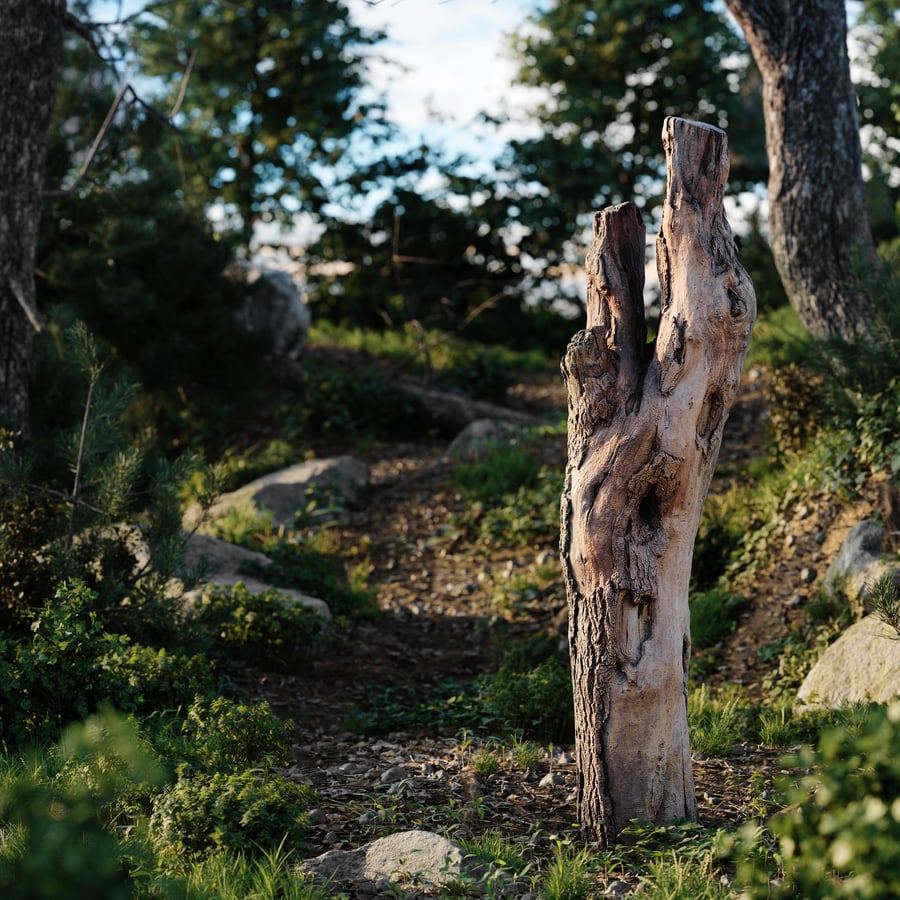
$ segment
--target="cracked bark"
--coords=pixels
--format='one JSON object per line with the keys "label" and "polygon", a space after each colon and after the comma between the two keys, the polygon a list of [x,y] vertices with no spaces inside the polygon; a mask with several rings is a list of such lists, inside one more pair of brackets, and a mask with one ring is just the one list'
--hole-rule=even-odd
{"label": "cracked bark", "polygon": [[27,437],[29,412],[29,382],[32,348],[36,324],[34,278],[35,255],[42,200],[45,161],[55,94],[57,69],[61,55],[66,6],[64,0],[7,0],[0,16],[0,115],[3,121],[0,130],[0,428],[7,427]]}
{"label": "cracked bark", "polygon": [[586,260],[588,288],[586,329],[573,336],[562,363],[569,404],[568,464],[561,506],[561,556],[569,604],[569,634],[575,706],[580,821],[589,838],[608,846],[632,818],[660,824],[697,816],[685,708],[690,649],[688,590],[693,544],[728,413],[736,393],[757,307],[749,277],[740,265],[722,204],[728,164],[726,135],[716,128],[668,117],[663,130],[669,182],[657,250],[663,309],[656,343],[647,344],[643,300],[645,230],[636,206],[628,202],[594,214],[594,241]]}
{"label": "cracked bark", "polygon": [[868,298],[852,288],[850,257],[856,244],[869,254],[873,268],[877,266],[868,220],[856,96],[851,76],[847,45],[846,10],[844,0],[725,0],[744,33],[762,78],[767,154],[769,163],[768,220],[773,257],[789,299],[803,324],[815,337],[835,332],[849,339],[869,324]]}

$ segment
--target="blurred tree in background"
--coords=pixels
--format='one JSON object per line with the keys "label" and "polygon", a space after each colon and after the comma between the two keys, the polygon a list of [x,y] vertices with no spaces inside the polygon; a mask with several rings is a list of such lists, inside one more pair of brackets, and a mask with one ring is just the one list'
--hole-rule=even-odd
{"label": "blurred tree in background", "polygon": [[177,3],[153,3],[150,14],[136,19],[133,31],[134,50],[141,74],[162,87],[157,95],[163,106],[181,106],[175,120],[195,162],[184,188],[218,204],[249,240],[255,223],[274,221],[289,225],[295,213],[319,210],[340,191],[335,177],[355,135],[364,130],[370,138],[383,125],[380,107],[361,99],[366,82],[365,51],[384,37],[355,27],[343,0],[183,0]]}

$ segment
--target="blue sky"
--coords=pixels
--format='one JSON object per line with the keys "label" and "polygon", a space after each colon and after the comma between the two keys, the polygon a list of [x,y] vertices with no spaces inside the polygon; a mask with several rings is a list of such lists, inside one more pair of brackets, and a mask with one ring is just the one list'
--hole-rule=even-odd
{"label": "blue sky", "polygon": [[505,36],[520,26],[537,5],[537,0],[381,0],[375,4],[362,0],[346,0],[355,21],[364,28],[386,30],[389,39],[377,51],[405,67],[405,72],[383,65],[374,65],[375,85],[388,91],[389,115],[412,140],[439,140],[450,150],[460,150],[479,155],[493,156],[507,132],[481,131],[471,123],[481,110],[497,113],[525,102],[526,90],[509,88],[515,73],[513,62],[504,53]]}

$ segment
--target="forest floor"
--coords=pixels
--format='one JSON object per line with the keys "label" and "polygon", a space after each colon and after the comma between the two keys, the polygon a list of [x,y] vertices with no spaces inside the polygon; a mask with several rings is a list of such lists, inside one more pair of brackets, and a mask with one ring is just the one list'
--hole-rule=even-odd
{"label": "forest floor", "polygon": [[[559,562],[555,538],[521,548],[493,547],[469,540],[449,524],[463,501],[453,486],[445,441],[377,445],[364,455],[372,470],[373,491],[366,509],[348,515],[338,526],[340,553],[346,559],[365,557],[372,563],[368,582],[377,590],[378,615],[352,620],[338,631],[335,642],[307,673],[285,676],[246,672],[247,685],[295,725],[295,760],[288,776],[313,785],[319,797],[309,856],[331,849],[356,847],[392,829],[422,828],[466,839],[493,829],[536,849],[578,834],[572,747],[554,745],[529,754],[527,746],[462,735],[455,729],[409,730],[365,737],[349,731],[347,713],[398,697],[423,698],[450,679],[461,683],[498,667],[498,646],[542,633],[565,638],[566,598],[561,575],[538,590],[511,597],[501,589],[504,580]],[[713,687],[736,684],[754,701],[763,697],[763,681],[778,663],[760,649],[774,645],[800,622],[847,530],[871,512],[870,500],[852,504],[822,493],[793,507],[780,525],[766,564],[733,588],[745,598],[733,631],[719,648],[703,679]],[[782,751],[744,742],[720,759],[693,754],[701,826],[734,828],[765,809],[774,779],[783,772]],[[764,373],[749,372],[727,425],[712,492],[724,491],[765,442]],[[508,402],[559,422],[565,415],[565,398],[561,383],[517,389]],[[565,435],[556,435],[543,444],[544,463],[565,473]],[[479,772],[475,760],[486,747],[497,756],[496,772]]]}

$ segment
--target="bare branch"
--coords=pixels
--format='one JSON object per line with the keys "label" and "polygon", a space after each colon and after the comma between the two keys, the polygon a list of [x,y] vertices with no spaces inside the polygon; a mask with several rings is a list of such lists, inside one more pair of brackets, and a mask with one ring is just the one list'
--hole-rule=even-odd
{"label": "bare branch", "polygon": [[23,286],[13,275],[7,273],[7,281],[12,292],[18,301],[35,332],[40,333],[43,329],[43,319],[32,301],[29,299]]}
{"label": "bare branch", "polygon": [[197,51],[195,47],[192,51],[184,71],[178,96],[172,109],[169,114],[170,119],[174,118],[179,112],[183,103],[187,87],[190,80],[192,71],[197,55]]}
{"label": "bare branch", "polygon": [[95,137],[81,170],[72,185],[67,188],[61,188],[57,190],[44,192],[45,197],[56,197],[67,196],[73,193],[85,178],[93,163],[102,142],[112,124],[115,114],[127,93],[130,89],[130,85],[126,83],[121,88],[115,98],[99,131]]}

